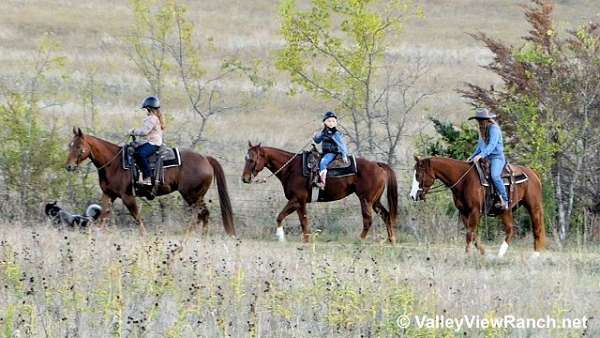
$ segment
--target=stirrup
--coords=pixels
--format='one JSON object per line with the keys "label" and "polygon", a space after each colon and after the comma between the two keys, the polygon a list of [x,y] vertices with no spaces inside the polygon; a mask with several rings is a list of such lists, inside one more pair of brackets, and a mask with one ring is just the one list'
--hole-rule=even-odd
{"label": "stirrup", "polygon": [[500,209],[505,211],[510,209],[510,207],[508,201],[506,201],[500,196],[498,196],[499,199],[495,206]]}

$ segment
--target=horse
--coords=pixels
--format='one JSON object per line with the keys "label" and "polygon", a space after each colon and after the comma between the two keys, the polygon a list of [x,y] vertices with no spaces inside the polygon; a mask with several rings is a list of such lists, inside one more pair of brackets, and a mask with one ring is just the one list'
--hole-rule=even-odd
{"label": "horse", "polygon": [[[145,235],[145,229],[134,194],[133,180],[130,171],[122,168],[122,147],[97,137],[82,132],[80,128],[73,127],[73,137],[69,144],[69,152],[66,167],[67,171],[74,171],[79,167],[80,163],[89,158],[97,169],[100,187],[102,191],[102,206],[101,225],[105,227],[112,204],[116,198],[120,198],[139,226],[141,234]],[[157,187],[156,192],[157,196],[169,194],[177,190],[193,211],[197,211],[197,217],[193,221],[188,232],[201,223],[205,235],[207,231],[209,212],[203,198],[212,183],[213,178],[216,178],[222,219],[226,233],[231,236],[235,236],[232,208],[227,188],[224,172],[218,161],[210,156],[204,156],[190,150],[184,150],[180,152],[182,166],[166,168],[164,175],[164,182]],[[142,197],[149,197],[142,191]]]}
{"label": "horse", "polygon": [[[363,220],[363,228],[360,238],[365,239],[372,224],[373,210],[379,214],[386,225],[389,243],[395,243],[396,239],[394,227],[397,213],[398,198],[396,177],[392,168],[384,163],[371,161],[361,158],[357,158],[357,174],[343,177],[329,177],[323,193],[325,202],[340,200],[353,193],[357,195],[360,201]],[[261,144],[253,145],[248,141],[249,147],[245,159],[245,164],[242,175],[243,183],[250,183],[265,168],[271,171],[281,182],[287,203],[276,219],[277,225],[276,236],[281,241],[285,240],[282,222],[288,215],[296,211],[299,217],[302,229],[304,242],[310,242],[310,231],[306,207],[311,195],[311,184],[308,178],[303,176],[303,162],[301,156],[277,148],[260,146]],[[383,205],[380,200],[387,185],[388,211]]]}
{"label": "horse", "polygon": [[[455,206],[459,211],[461,219],[467,229],[465,253],[469,254],[471,243],[475,240],[475,245],[483,256],[485,252],[483,245],[479,241],[476,235],[476,230],[484,209],[485,190],[481,184],[479,176],[472,163],[443,157],[435,157],[420,159],[415,156],[415,169],[410,197],[415,201],[425,200],[425,196],[430,190],[437,178],[452,191]],[[521,166],[513,166],[527,175],[529,179],[522,183],[513,185],[512,199],[509,209],[501,212],[498,216],[500,216],[505,229],[505,238],[498,253],[498,257],[503,257],[512,241],[513,233],[513,210],[522,205],[527,209],[533,225],[534,243],[534,251],[533,256],[537,258],[544,246],[545,236],[542,201],[542,186],[540,178],[532,169]]]}

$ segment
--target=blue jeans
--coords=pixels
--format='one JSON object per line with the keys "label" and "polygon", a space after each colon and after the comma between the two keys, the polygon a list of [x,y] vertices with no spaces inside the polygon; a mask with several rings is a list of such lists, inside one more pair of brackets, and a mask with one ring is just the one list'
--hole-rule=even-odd
{"label": "blue jeans", "polygon": [[159,146],[153,145],[149,143],[145,143],[136,149],[136,156],[138,165],[141,167],[143,178],[151,177],[151,174],[148,161],[148,157],[155,153],[159,148]]}
{"label": "blue jeans", "polygon": [[335,153],[328,153],[324,154],[320,162],[320,171],[321,171],[325,170],[330,163],[335,159],[336,155]]}
{"label": "blue jeans", "polygon": [[501,175],[503,168],[506,162],[504,158],[490,158],[490,172],[491,178],[498,193],[500,194],[504,201],[508,202],[508,198],[506,190],[502,180]]}

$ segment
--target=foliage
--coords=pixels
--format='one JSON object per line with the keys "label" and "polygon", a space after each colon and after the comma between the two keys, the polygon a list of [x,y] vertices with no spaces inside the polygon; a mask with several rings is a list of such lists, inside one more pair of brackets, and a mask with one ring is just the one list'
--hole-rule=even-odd
{"label": "foliage", "polygon": [[[33,62],[29,67],[28,78],[24,87],[20,87],[18,83],[9,84],[5,83],[0,86],[0,123],[3,127],[0,133],[3,142],[0,143],[0,173],[10,199],[14,199],[13,203],[21,205],[20,212],[26,215],[33,211],[37,214],[39,203],[44,200],[54,197],[65,191],[66,174],[63,168],[64,162],[64,155],[63,148],[65,141],[60,135],[59,125],[52,121],[46,121],[42,119],[41,112],[48,103],[51,95],[57,96],[52,92],[48,92],[45,84],[50,73],[62,70],[66,61],[64,57],[58,55],[59,45],[47,36],[40,40]],[[6,212],[5,216],[9,216],[10,212]]]}
{"label": "foliage", "polygon": [[434,137],[426,135],[420,135],[417,143],[417,147],[420,153],[426,154],[430,156],[442,156],[462,160],[466,160],[473,152],[476,146],[478,135],[478,131],[467,122],[463,122],[459,127],[454,126],[450,121],[445,122],[430,116],[429,120],[433,122],[435,130],[438,135]]}
{"label": "foliage", "polygon": [[[404,78],[385,78],[391,71],[391,64],[384,59],[392,41],[396,43],[403,26],[404,17],[419,12],[407,1],[378,1],[368,0],[346,1],[334,0],[312,1],[310,10],[300,10],[294,0],[284,0],[281,5],[280,14],[282,21],[280,30],[286,45],[277,52],[276,67],[291,76],[292,86],[289,93],[294,94],[300,88],[336,103],[336,108],[350,118],[350,124],[343,127],[359,151],[373,155],[384,155],[391,162],[407,116],[426,94],[412,92],[413,99],[408,102],[399,95],[413,89],[414,83]],[[411,79],[416,80],[422,75],[423,69],[419,68]],[[380,132],[381,127],[387,129],[387,133]]]}
{"label": "foliage", "polygon": [[598,159],[598,147],[600,126],[598,122],[600,115],[600,29],[597,23],[591,22],[572,31],[565,37],[559,35],[552,20],[553,6],[551,0],[532,0],[530,5],[524,7],[525,16],[531,27],[521,46],[513,47],[489,37],[483,33],[473,34],[474,38],[483,43],[494,55],[493,61],[484,67],[497,74],[504,82],[502,89],[488,89],[469,83],[467,89],[461,91],[464,96],[472,100],[474,105],[486,105],[496,112],[507,135],[506,141],[514,150],[512,155],[518,161],[535,169],[542,175],[545,182],[552,182],[556,207],[556,228],[562,241],[567,237],[575,208],[591,207],[598,190],[589,190],[583,182],[590,179]]}

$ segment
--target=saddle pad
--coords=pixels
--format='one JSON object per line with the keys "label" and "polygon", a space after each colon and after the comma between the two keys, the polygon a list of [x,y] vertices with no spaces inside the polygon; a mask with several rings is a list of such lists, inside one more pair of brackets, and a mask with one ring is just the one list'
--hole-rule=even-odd
{"label": "saddle pad", "polygon": [[[161,147],[158,152],[160,154],[163,164],[163,168],[175,167],[181,165],[181,159],[180,154],[178,148]],[[127,145],[124,145],[122,153],[122,165],[123,169],[127,170],[131,169],[133,162],[128,160]],[[157,160],[156,153],[148,158],[148,162],[151,168],[154,168]]]}
{"label": "saddle pad", "polygon": [[[348,157],[349,160],[347,164],[344,163],[339,154],[333,162],[328,166],[327,171],[327,177],[341,177],[355,175],[357,172],[356,160],[353,154]],[[308,151],[302,154],[303,166],[303,176],[308,177],[313,169],[318,167],[320,161],[320,157],[315,157],[313,152]],[[339,167],[335,165],[340,165],[340,161],[343,166]]]}
{"label": "saddle pad", "polygon": [[[521,168],[513,166],[509,164],[507,163],[503,169],[501,176],[504,184],[507,186],[511,184],[511,172],[512,171],[512,178],[514,184],[519,184],[524,182],[528,180],[527,174],[521,170]],[[488,172],[485,172],[490,169],[485,167],[479,163],[476,163],[476,167],[479,178],[482,186],[489,187],[491,179]],[[510,171],[508,169],[509,165],[512,170]]]}

